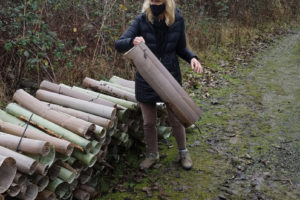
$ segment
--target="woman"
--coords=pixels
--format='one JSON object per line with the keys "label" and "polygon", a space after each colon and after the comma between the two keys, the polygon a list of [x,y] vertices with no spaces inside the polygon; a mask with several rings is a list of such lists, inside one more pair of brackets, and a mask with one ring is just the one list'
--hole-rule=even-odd
{"label": "woman", "polygon": [[[124,53],[134,46],[139,45],[142,41],[146,44],[168,70],[177,81],[181,84],[181,74],[177,55],[178,55],[190,64],[194,72],[198,73],[202,73],[202,67],[197,58],[186,46],[185,29],[184,21],[179,12],[175,7],[175,0],[145,0],[143,5],[142,14],[137,16],[124,34],[116,41],[115,46],[119,52]],[[141,107],[144,123],[144,136],[147,149],[147,155],[145,159],[140,165],[140,169],[148,169],[159,160],[158,145],[156,127],[156,102],[161,102],[160,98],[141,76],[137,71],[135,82],[135,90],[136,98],[139,102]],[[175,137],[178,146],[180,162],[183,168],[187,170],[192,169],[192,161],[189,152],[186,147],[186,141],[185,128],[176,117],[172,111],[167,107],[169,121],[172,127],[172,132]]]}

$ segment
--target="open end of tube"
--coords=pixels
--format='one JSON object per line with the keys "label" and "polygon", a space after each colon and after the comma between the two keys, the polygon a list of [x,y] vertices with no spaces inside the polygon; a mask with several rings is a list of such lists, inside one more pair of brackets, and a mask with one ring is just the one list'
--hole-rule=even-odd
{"label": "open end of tube", "polygon": [[48,142],[46,142],[42,150],[42,156],[45,156],[49,154],[50,150],[50,143]]}
{"label": "open end of tube", "polygon": [[41,157],[40,162],[40,163],[51,166],[53,163],[55,159],[56,153],[54,148],[50,148],[50,151],[47,156],[45,156]]}
{"label": "open end of tube", "polygon": [[45,177],[41,177],[39,181],[36,183],[38,187],[39,192],[43,191],[48,185],[49,183],[49,177],[47,176],[43,176]]}
{"label": "open end of tube", "polygon": [[102,129],[101,134],[101,139],[100,137],[101,140],[105,138],[107,133],[107,130],[106,129]]}
{"label": "open end of tube", "polygon": [[85,130],[84,138],[86,139],[90,139],[94,133],[92,132],[95,130],[95,126],[96,125],[92,124]]}
{"label": "open end of tube", "polygon": [[56,194],[58,198],[62,198],[67,192],[69,189],[69,184],[65,182],[62,183],[58,186],[57,187],[55,191],[55,195]]}
{"label": "open end of tube", "polygon": [[90,161],[88,166],[90,167],[94,166],[95,162],[96,164],[97,158],[95,154]]}
{"label": "open end of tube", "polygon": [[102,144],[101,143],[97,143],[95,147],[92,149],[91,153],[95,155],[97,155],[99,152],[102,146]]}
{"label": "open end of tube", "polygon": [[124,53],[124,56],[130,59],[131,59],[132,53],[139,45],[132,47],[131,49]]}
{"label": "open end of tube", "polygon": [[72,191],[69,189],[66,193],[62,198],[63,199],[69,199],[72,195]]}
{"label": "open end of tube", "polygon": [[55,194],[53,193],[51,194],[49,194],[51,195],[47,197],[47,200],[55,200],[56,198]]}
{"label": "open end of tube", "polygon": [[2,176],[0,180],[0,193],[2,193],[6,191],[9,187],[13,181],[16,174],[16,167],[15,160],[11,158],[6,158],[2,163],[0,166],[0,173]]}
{"label": "open end of tube", "polygon": [[37,197],[37,200],[55,200],[56,198],[56,197],[54,193],[47,190],[43,190],[45,191],[40,192]]}
{"label": "open end of tube", "polygon": [[117,109],[116,108],[114,109],[113,110],[111,114],[111,118],[112,118],[116,117]]}
{"label": "open end of tube", "polygon": [[36,169],[37,172],[41,175],[46,176],[48,172],[49,168],[49,165],[39,164],[41,163],[39,163]]}
{"label": "open end of tube", "polygon": [[111,121],[108,123],[108,129],[107,127],[108,130],[113,128],[115,126],[115,122],[113,120],[109,120]]}
{"label": "open end of tube", "polygon": [[72,153],[74,149],[74,146],[70,143],[68,144],[67,145],[65,153],[67,156],[70,156]]}
{"label": "open end of tube", "polygon": [[36,171],[38,164],[37,160],[36,162],[35,160],[30,167],[29,170],[28,174],[31,175]]}
{"label": "open end of tube", "polygon": [[85,148],[86,152],[90,152],[90,151],[92,148],[92,142],[89,142],[86,146]]}
{"label": "open end of tube", "polygon": [[19,186],[17,185],[13,185],[15,186],[11,185],[7,191],[7,193],[10,197],[14,197],[18,195],[19,194],[21,190]]}
{"label": "open end of tube", "polygon": [[53,165],[49,170],[48,175],[51,180],[53,180],[57,178],[60,171],[60,167],[57,165]]}
{"label": "open end of tube", "polygon": [[79,171],[81,171],[84,167],[81,161],[77,160],[73,163],[72,167],[76,170]]}
{"label": "open end of tube", "polygon": [[38,193],[38,187],[36,185],[32,184],[28,184],[27,187],[25,194],[23,194],[24,198],[24,199],[29,200],[33,200],[37,197]]}

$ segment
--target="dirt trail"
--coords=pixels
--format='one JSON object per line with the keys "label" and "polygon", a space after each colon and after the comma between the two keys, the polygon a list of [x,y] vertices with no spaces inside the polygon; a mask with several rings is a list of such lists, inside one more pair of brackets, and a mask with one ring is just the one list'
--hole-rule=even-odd
{"label": "dirt trail", "polygon": [[[194,169],[186,173],[174,160],[177,153],[176,147],[161,145],[161,152],[167,155],[156,168],[145,174],[138,173],[136,168],[128,169],[125,173],[121,171],[115,175],[125,180],[118,183],[119,188],[101,199],[174,199],[187,200],[210,199],[300,199],[300,32],[287,36],[267,49],[254,59],[248,67],[240,70],[228,79],[229,83],[220,89],[212,91],[212,99],[200,102],[205,114],[200,123],[202,128],[201,133],[195,133],[188,135],[188,143],[194,162]],[[139,166],[135,158],[128,158],[129,166]]]}

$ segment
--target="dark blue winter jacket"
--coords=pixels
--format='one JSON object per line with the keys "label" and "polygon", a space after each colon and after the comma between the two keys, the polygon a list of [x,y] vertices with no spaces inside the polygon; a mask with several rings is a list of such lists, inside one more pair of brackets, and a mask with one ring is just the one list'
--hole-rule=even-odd
{"label": "dark blue winter jacket", "polygon": [[[116,50],[122,53],[126,52],[133,47],[133,39],[136,37],[143,37],[146,44],[162,63],[177,81],[181,85],[181,73],[177,56],[178,55],[182,58],[189,63],[193,57],[197,57],[186,47],[185,27],[184,20],[178,11],[176,11],[175,18],[175,23],[169,27],[163,28],[164,34],[158,33],[161,26],[156,26],[149,21],[148,21],[145,13],[138,15],[123,35],[115,42],[115,46]],[[135,90],[136,98],[139,102],[148,103],[160,102],[161,100],[159,97],[137,71],[135,79]],[[163,37],[162,41],[159,37]],[[160,49],[157,49],[159,45]]]}

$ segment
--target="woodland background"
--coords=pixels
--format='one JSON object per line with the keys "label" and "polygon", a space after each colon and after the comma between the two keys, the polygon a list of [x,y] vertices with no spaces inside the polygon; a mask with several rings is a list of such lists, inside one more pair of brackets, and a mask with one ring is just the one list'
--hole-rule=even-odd
{"label": "woodland background", "polygon": [[[70,84],[80,84],[85,76],[98,79],[106,79],[115,74],[133,80],[135,70],[131,63],[124,59],[122,55],[116,52],[114,48],[114,42],[124,31],[137,14],[141,12],[142,0],[29,0],[2,0],[0,4],[0,105],[6,103],[17,88],[22,87],[36,88],[43,79]],[[196,53],[207,70],[213,71],[218,67],[226,67],[227,60],[234,58],[240,50],[247,47],[251,42],[258,40],[265,40],[295,24],[299,24],[300,0],[176,0],[177,5],[186,21],[186,32],[190,48]]]}

